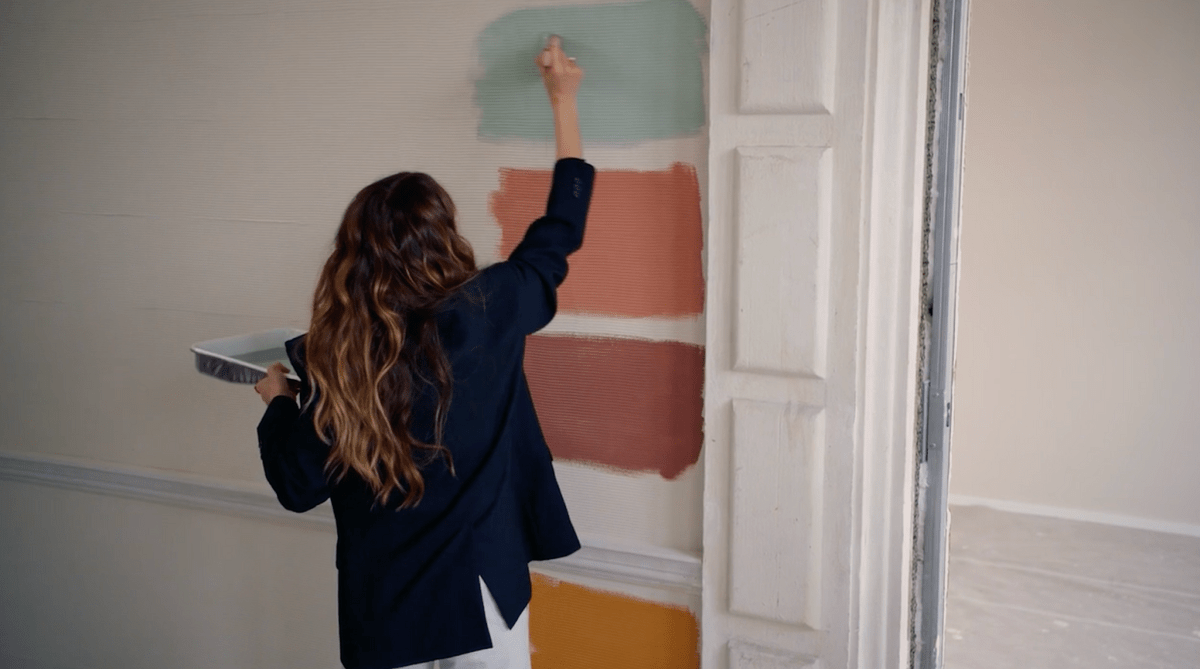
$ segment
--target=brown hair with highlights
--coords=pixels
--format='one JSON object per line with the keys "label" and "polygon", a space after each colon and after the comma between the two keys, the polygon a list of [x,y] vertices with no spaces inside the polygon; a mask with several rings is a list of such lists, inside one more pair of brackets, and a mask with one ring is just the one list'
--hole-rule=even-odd
{"label": "brown hair with highlights", "polygon": [[[325,264],[315,290],[312,321],[304,346],[306,363],[314,392],[310,399],[317,433],[332,446],[326,466],[339,482],[351,470],[369,485],[381,505],[396,491],[403,495],[400,509],[417,505],[426,490],[421,468],[441,455],[452,473],[454,460],[442,440],[452,393],[453,373],[439,337],[436,318],[437,307],[478,272],[470,245],[456,230],[454,205],[447,192],[433,179],[424,173],[401,172],[365,187],[348,206],[335,240],[335,248]],[[414,400],[426,384],[432,386],[437,398],[432,443],[422,442],[411,431]]]}

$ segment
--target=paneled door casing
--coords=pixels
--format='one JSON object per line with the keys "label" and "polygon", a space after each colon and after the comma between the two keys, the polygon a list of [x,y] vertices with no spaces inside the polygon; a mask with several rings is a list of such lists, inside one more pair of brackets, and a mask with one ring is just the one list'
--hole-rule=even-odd
{"label": "paneled door casing", "polygon": [[908,665],[913,435],[918,268],[930,3],[857,0],[713,0],[711,29],[709,193],[708,197],[702,666],[715,669],[804,667],[881,669]]}

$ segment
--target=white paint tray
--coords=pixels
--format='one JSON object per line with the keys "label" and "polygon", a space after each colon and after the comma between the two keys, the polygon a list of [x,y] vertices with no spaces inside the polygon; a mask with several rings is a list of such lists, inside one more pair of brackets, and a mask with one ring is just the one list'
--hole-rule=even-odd
{"label": "white paint tray", "polygon": [[[266,369],[276,362],[281,362],[288,370],[292,368],[284,345],[287,341],[305,333],[305,331],[293,328],[278,328],[271,330],[216,339],[195,344],[191,348],[195,355],[196,369],[202,373],[230,382],[248,384],[255,384],[266,375]],[[287,378],[298,382],[299,378],[293,370],[287,374]]]}

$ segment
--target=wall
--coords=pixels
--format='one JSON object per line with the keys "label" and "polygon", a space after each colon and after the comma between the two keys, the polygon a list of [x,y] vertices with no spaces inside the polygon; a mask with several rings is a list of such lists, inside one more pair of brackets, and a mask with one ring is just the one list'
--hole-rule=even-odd
{"label": "wall", "polygon": [[18,669],[133,667],[167,667],[207,669],[214,667],[337,667],[338,661],[334,544],[331,531],[181,509],[177,507],[23,483],[5,483],[0,486],[0,532],[5,537],[0,566],[0,666]]}
{"label": "wall", "polygon": [[[554,157],[548,116],[532,60],[547,32],[560,32],[588,72],[580,102],[588,158],[600,168],[588,250],[573,265],[560,316],[532,348],[551,353],[600,347],[616,365],[580,365],[564,378],[561,367],[535,360],[528,372],[535,394],[558,383],[584,388],[634,365],[632,404],[619,396],[584,418],[616,429],[597,442],[594,431],[573,429],[570,407],[547,408],[547,432],[556,431],[557,471],[584,542],[694,561],[700,547],[699,393],[703,354],[702,200],[707,146],[703,100],[707,4],[673,0],[627,3],[480,1],[466,3],[314,0],[35,2],[5,2],[0,23],[0,304],[6,315],[0,334],[0,454],[126,469],[171,483],[180,477],[263,490],[253,431],[263,407],[249,388],[224,384],[195,372],[188,346],[206,339],[280,326],[306,327],[311,290],[344,206],[361,186],[401,168],[430,172],[455,196],[463,229],[483,265],[499,259],[544,200],[544,179]],[[0,620],[0,660],[37,666],[327,666],[336,661],[331,532],[283,523],[256,531],[255,520],[0,480],[0,526],[17,538],[0,577],[7,616]],[[591,593],[691,614],[697,594],[577,577]],[[619,429],[635,414],[659,439],[625,442]],[[285,574],[270,572],[279,554],[303,553]],[[673,624],[658,629],[675,642],[695,633]],[[546,603],[568,591],[545,586],[538,591]],[[694,427],[680,438],[675,424]]]}
{"label": "wall", "polygon": [[974,0],[971,4],[958,337],[951,492],[958,496],[985,498],[1111,519],[1143,519],[1200,533],[1200,447],[1200,425],[1195,380],[1200,377],[1200,193],[1200,4],[1181,0],[1131,3],[1114,0]]}

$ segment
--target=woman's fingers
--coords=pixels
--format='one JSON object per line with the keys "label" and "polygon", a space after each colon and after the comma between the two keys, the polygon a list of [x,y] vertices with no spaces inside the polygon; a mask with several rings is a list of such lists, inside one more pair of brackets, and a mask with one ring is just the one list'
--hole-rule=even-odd
{"label": "woman's fingers", "polygon": [[572,98],[576,95],[583,72],[573,58],[569,58],[562,49],[562,39],[556,35],[552,35],[547,39],[544,47],[535,60],[541,72],[546,89],[552,100]]}
{"label": "woman's fingers", "polygon": [[561,38],[556,35],[551,35],[547,40],[544,48],[539,55],[538,63],[544,71],[560,71],[568,69],[575,64],[575,59],[567,57],[562,48]]}
{"label": "woman's fingers", "polygon": [[285,377],[290,370],[282,364],[277,362],[268,367],[266,375],[254,385],[254,389],[262,398],[264,402],[269,404],[274,397],[281,395],[289,395],[294,397],[295,391],[292,387],[290,380]]}
{"label": "woman's fingers", "polygon": [[552,35],[547,38],[543,49],[538,56],[538,63],[543,72],[549,72],[553,67],[555,63],[555,50],[561,50],[561,39],[556,35]]}

